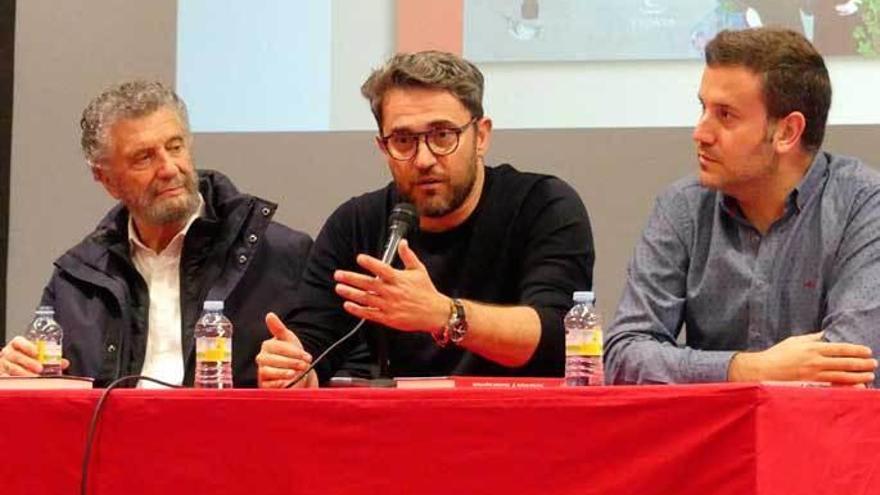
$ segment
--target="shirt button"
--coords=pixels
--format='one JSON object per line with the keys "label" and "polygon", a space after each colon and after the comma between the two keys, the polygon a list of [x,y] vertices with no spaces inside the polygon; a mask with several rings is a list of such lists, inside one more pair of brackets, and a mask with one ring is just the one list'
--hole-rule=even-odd
{"label": "shirt button", "polygon": [[254,243],[258,240],[258,236],[255,234],[250,234],[248,237],[248,242],[252,244]]}
{"label": "shirt button", "polygon": [[270,208],[266,207],[263,207],[261,210],[262,215],[265,216],[269,216],[269,215],[271,212]]}
{"label": "shirt button", "polygon": [[106,349],[108,353],[112,353],[111,354],[116,352],[117,348],[115,344],[109,344]]}
{"label": "shirt button", "polygon": [[246,255],[240,255],[238,259],[238,261],[241,265],[242,264],[246,263],[248,259]]}

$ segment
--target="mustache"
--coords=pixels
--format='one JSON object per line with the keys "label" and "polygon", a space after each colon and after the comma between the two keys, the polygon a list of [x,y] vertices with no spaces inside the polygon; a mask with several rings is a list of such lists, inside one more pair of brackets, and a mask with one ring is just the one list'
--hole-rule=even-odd
{"label": "mustache", "polygon": [[427,174],[418,176],[415,180],[416,183],[437,182],[443,182],[447,180],[447,177],[434,174]]}
{"label": "mustache", "polygon": [[152,196],[157,196],[163,192],[170,189],[183,188],[190,192],[194,192],[196,183],[193,174],[188,174],[184,173],[163,183],[154,184],[150,188],[150,192]]}
{"label": "mustache", "polygon": [[708,152],[707,150],[703,149],[696,149],[698,157],[703,157],[713,161],[718,161],[718,158],[714,156],[714,154]]}

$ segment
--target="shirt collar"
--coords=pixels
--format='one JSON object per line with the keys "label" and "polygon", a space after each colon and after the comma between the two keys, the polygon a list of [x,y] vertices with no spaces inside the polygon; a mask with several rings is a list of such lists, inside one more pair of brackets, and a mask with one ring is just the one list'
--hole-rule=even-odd
{"label": "shirt collar", "polygon": [[808,201],[820,190],[828,169],[828,157],[822,152],[816,154],[810,167],[802,180],[789,196],[789,201],[794,203],[797,207],[799,211],[803,209]]}
{"label": "shirt collar", "polygon": [[[184,237],[195,220],[203,216],[205,211],[205,202],[200,192],[199,194],[199,204],[195,212],[189,218],[181,231],[176,234],[169,244],[169,247]],[[150,252],[155,254],[152,249],[143,244],[138,235],[131,216],[129,213],[128,224],[128,240],[131,251],[135,252],[136,250]]]}

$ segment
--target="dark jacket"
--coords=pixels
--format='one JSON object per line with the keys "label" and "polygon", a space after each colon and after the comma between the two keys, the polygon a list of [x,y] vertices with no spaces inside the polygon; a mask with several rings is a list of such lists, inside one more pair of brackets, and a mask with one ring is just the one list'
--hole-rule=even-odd
{"label": "dark jacket", "polygon": [[[184,240],[180,266],[181,329],[186,385],[192,384],[195,360],[193,331],[205,299],[225,300],[224,312],[234,324],[233,345],[233,371],[235,387],[252,387],[256,385],[256,365],[254,361],[263,340],[270,337],[263,320],[269,310],[283,315],[290,311],[302,270],[312,243],[309,236],[271,221],[277,205],[238,191],[228,178],[215,171],[199,171],[199,189],[205,200],[205,214],[193,223]],[[140,373],[144,361],[148,331],[149,296],[146,284],[131,261],[127,230],[128,212],[121,204],[110,211],[90,235],[55,261],[55,270],[43,294],[42,303],[54,306],[57,319],[64,329],[63,355],[72,362],[68,374],[95,377],[97,386],[104,386],[117,377]]]}

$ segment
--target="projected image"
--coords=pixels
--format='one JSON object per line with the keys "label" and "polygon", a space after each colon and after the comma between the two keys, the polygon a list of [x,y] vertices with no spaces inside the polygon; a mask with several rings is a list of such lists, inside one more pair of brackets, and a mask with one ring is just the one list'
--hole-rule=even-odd
{"label": "projected image", "polygon": [[701,76],[703,47],[721,30],[764,25],[783,25],[802,32],[826,54],[850,56],[827,58],[836,92],[830,122],[852,124],[876,123],[880,117],[879,58],[862,57],[880,52],[880,0],[435,0],[327,0],[308,2],[284,0],[187,0],[178,2],[176,88],[189,104],[192,129],[197,132],[289,132],[375,130],[375,121],[359,87],[372,70],[394,52],[440,49],[462,54],[479,65],[487,80],[485,104],[499,129],[692,126],[698,107],[695,97]]}
{"label": "projected image", "polygon": [[826,55],[874,55],[880,47],[880,0],[602,0],[464,0],[464,55],[478,61],[576,61],[686,59],[700,57],[705,44],[723,29],[741,29],[766,25],[784,26],[802,32]]}
{"label": "projected image", "polygon": [[331,13],[329,2],[292,2],[278,1],[242,2],[231,0],[187,0],[178,3],[177,89],[190,105],[192,128],[199,132],[245,132],[325,130],[330,129]]}

